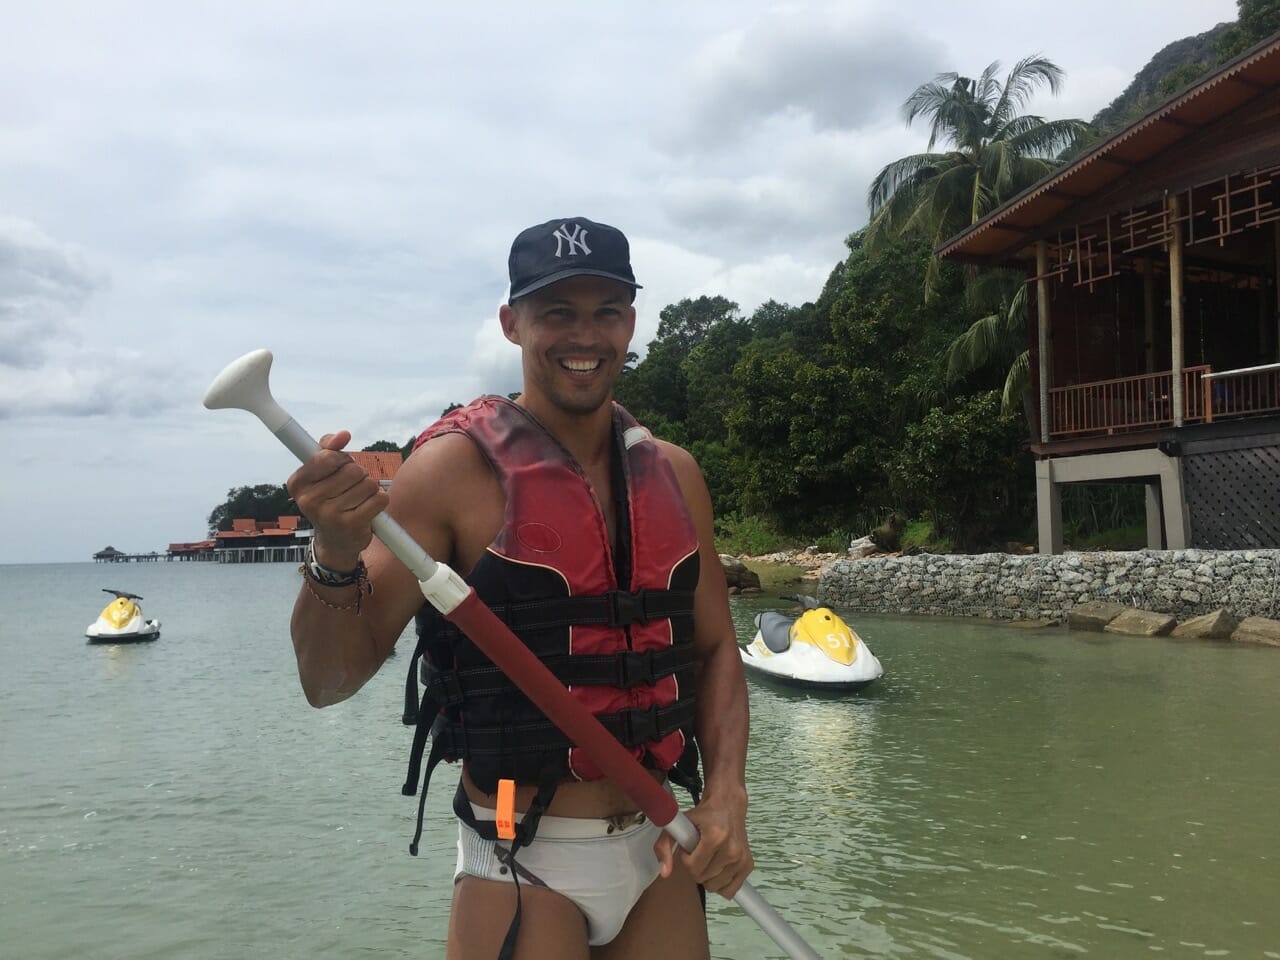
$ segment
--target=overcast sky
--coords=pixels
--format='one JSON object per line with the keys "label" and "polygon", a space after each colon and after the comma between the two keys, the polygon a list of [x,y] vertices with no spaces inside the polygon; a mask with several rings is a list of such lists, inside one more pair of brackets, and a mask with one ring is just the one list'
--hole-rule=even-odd
{"label": "overcast sky", "polygon": [[684,297],[721,293],[749,312],[768,298],[795,304],[816,298],[849,233],[866,223],[865,189],[883,164],[924,147],[925,130],[904,128],[899,106],[915,86],[946,70],[977,76],[988,62],[1044,53],[1068,72],[1063,96],[1033,105],[1045,117],[1092,117],[1166,43],[1235,18],[1235,0],[1079,0],[1067,8],[1022,0],[961,4],[942,0],[767,3],[743,0],[624,3],[133,3],[129,2],[7,4],[0,39],[0,436],[5,452],[0,563],[83,561],[106,545],[139,553],[205,537],[207,516],[233,486],[284,481],[294,467],[289,454],[246,413],[204,411],[202,392],[225,363],[256,347],[274,350],[273,393],[314,434],[349,427],[358,447],[382,438],[402,443],[453,402],[518,388],[518,352],[500,337],[495,308],[505,295],[509,241],[525,225],[576,215],[616,224],[629,235],[640,283],[638,351],[653,337],[661,308]]}

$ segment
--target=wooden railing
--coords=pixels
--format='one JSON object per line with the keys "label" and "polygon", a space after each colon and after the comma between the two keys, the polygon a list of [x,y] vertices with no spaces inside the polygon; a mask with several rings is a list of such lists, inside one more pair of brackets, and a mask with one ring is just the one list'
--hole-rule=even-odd
{"label": "wooden railing", "polygon": [[1217,372],[1208,371],[1201,375],[1202,389],[1202,406],[1206,413],[1206,421],[1227,417],[1235,417],[1280,411],[1280,363]]}
{"label": "wooden railing", "polygon": [[[1050,389],[1050,436],[1067,437],[1091,434],[1105,435],[1173,425],[1172,398],[1173,371],[1154,373]],[[1183,368],[1183,423],[1192,423],[1212,419],[1206,408],[1207,390],[1201,376],[1212,371],[1209,365]]]}

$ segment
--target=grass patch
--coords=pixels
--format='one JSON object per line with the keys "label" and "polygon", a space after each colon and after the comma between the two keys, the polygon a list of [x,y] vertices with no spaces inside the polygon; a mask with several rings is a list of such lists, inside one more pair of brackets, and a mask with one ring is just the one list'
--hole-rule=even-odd
{"label": "grass patch", "polygon": [[1070,549],[1086,551],[1099,551],[1114,550],[1119,551],[1144,549],[1147,545],[1147,533],[1145,523],[1138,523],[1101,531],[1084,536],[1074,536],[1064,546]]}
{"label": "grass patch", "polygon": [[718,551],[736,556],[767,554],[793,548],[793,540],[782,535],[767,521],[755,516],[740,516],[736,514],[729,514],[715,519],[715,540]]}
{"label": "grass patch", "polygon": [[954,552],[954,542],[949,538],[937,536],[931,521],[927,519],[920,519],[909,522],[905,527],[899,537],[900,545],[904,551],[910,548],[915,548],[922,552],[938,554],[948,554]]}

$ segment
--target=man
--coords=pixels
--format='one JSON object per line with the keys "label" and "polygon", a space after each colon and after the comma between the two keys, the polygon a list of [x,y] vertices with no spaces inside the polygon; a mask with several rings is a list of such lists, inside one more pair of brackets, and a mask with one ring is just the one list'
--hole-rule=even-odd
{"label": "man", "polygon": [[[731,899],[753,868],[745,831],[746,689],[713,533],[711,500],[698,465],[684,449],[653,438],[611,400],[635,326],[635,281],[626,238],[617,229],[581,218],[549,221],[520,233],[508,260],[512,293],[498,313],[504,336],[521,348],[524,390],[514,404],[491,396],[450,414],[425,433],[387,494],[342,451],[351,436],[345,431],[321,438],[321,450],[289,478],[288,490],[315,528],[312,559],[294,608],[292,632],[302,686],[313,706],[333,704],[355,693],[384,662],[409,619],[417,615],[429,683],[423,714],[435,722],[433,753],[464,760],[458,801],[459,853],[449,931],[448,958],[492,960],[504,947],[517,958],[706,958],[709,944],[697,885]],[[385,508],[430,555],[447,561],[544,661],[661,782],[686,766],[693,729],[702,755],[705,789],[689,816],[702,835],[695,851],[680,851],[609,781],[491,668],[465,637],[426,610],[416,580],[371,533],[371,520]],[[505,802],[530,821],[514,846],[496,833]],[[456,691],[440,715],[431,690]],[[503,781],[514,785],[514,801],[503,800]]]}

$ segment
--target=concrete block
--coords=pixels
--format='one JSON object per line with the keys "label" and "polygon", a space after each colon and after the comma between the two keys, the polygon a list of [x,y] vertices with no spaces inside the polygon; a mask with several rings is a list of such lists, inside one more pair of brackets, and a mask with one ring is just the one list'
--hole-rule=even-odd
{"label": "concrete block", "polygon": [[1130,608],[1121,604],[1099,601],[1094,601],[1075,606],[1068,613],[1068,625],[1070,629],[1083,630],[1101,631],[1112,621]]}
{"label": "concrete block", "polygon": [[1267,618],[1252,616],[1244,619],[1230,637],[1233,642],[1250,643],[1274,646],[1280,646],[1280,621],[1272,620]]}
{"label": "concrete block", "polygon": [[1173,629],[1171,637],[1218,640],[1229,640],[1239,624],[1239,620],[1222,607],[1212,612],[1183,622]]}
{"label": "concrete block", "polygon": [[1116,634],[1143,636],[1162,636],[1168,634],[1177,624],[1176,618],[1170,615],[1135,609],[1127,609],[1104,626],[1104,632]]}

